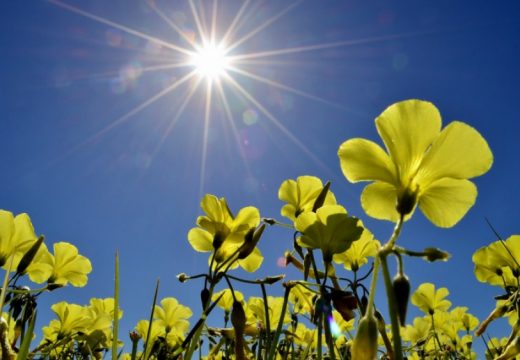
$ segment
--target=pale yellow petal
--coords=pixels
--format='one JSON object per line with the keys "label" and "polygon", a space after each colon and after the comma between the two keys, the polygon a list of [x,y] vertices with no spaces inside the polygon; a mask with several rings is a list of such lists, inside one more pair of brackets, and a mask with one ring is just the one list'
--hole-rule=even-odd
{"label": "pale yellow petal", "polygon": [[452,122],[442,130],[440,136],[436,139],[431,148],[425,156],[417,177],[417,181],[421,187],[423,183],[426,185],[431,182],[444,177],[460,179],[466,179],[478,176],[487,172],[490,168],[493,162],[493,155],[485,139],[473,127],[461,122]]}
{"label": "pale yellow petal", "polygon": [[388,150],[392,160],[396,165],[399,176],[405,185],[410,177],[417,169],[420,164],[425,152],[438,136],[441,128],[441,117],[437,108],[429,102],[418,100],[406,100],[394,104],[388,107],[376,120],[376,127]]}
{"label": "pale yellow petal", "polygon": [[198,228],[192,228],[188,234],[188,240],[194,249],[195,250],[201,252],[208,252],[213,250],[213,236],[208,232],[202,229]]}
{"label": "pale yellow petal", "polygon": [[361,203],[364,210],[368,215],[377,219],[386,220],[395,222],[399,219],[399,215],[396,209],[397,195],[395,187],[386,183],[380,182],[374,182],[364,188],[361,197]]}
{"label": "pale yellow petal", "polygon": [[344,175],[350,182],[354,182],[372,180],[377,180],[389,183],[396,183],[395,168],[388,154],[377,144],[371,141],[364,139],[356,138],[344,142],[340,147],[338,153],[340,160],[340,165]]}
{"label": "pale yellow petal", "polygon": [[443,178],[433,183],[420,195],[419,204],[420,209],[431,222],[437,226],[446,228],[454,226],[467,212],[471,208],[475,202],[477,194],[476,186],[470,180],[460,180],[447,178]]}
{"label": "pale yellow petal", "polygon": [[249,272],[253,272],[257,270],[261,265],[264,259],[259,249],[255,248],[251,254],[246,258],[238,261],[239,265],[245,270]]}

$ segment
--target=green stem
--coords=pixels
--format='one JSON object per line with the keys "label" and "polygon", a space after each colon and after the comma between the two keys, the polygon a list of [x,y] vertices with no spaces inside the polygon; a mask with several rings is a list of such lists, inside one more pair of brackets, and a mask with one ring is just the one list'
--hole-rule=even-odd
{"label": "green stem", "polygon": [[[396,241],[400,234],[404,220],[404,216],[401,215],[388,242],[380,249],[378,256],[376,259],[379,258],[381,263],[382,273],[385,285],[387,295],[392,332],[393,348],[395,360],[403,360],[402,344],[400,332],[400,327],[399,320],[397,316],[397,301],[393,289],[387,261],[387,256],[394,251],[394,248]],[[375,266],[373,276],[376,276],[377,270]],[[372,290],[370,295],[372,297]]]}
{"label": "green stem", "polygon": [[271,335],[270,320],[269,309],[267,295],[264,282],[263,284],[262,282],[261,285],[262,295],[264,303],[264,308],[266,324],[265,323],[266,331],[266,347],[265,345],[266,356],[266,358],[269,353],[271,344],[270,339]]}
{"label": "green stem", "polygon": [[274,337],[272,342],[270,342],[274,345],[270,348],[268,360],[272,360],[275,358],[276,350],[276,344],[278,344],[278,342],[281,332],[282,332],[283,322],[287,308],[288,300],[290,291],[293,285],[289,284],[285,284],[285,290],[282,308],[280,317]]}

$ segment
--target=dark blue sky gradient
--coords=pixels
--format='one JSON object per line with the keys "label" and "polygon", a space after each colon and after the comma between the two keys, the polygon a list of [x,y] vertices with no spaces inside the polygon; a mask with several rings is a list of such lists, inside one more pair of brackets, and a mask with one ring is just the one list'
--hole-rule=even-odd
{"label": "dark blue sky gradient", "polygon": [[[487,139],[496,159],[490,172],[475,180],[480,192],[475,206],[457,226],[449,230],[436,228],[418,212],[406,225],[398,243],[413,250],[435,245],[454,255],[448,263],[432,264],[409,258],[404,266],[414,289],[424,280],[449,288],[453,305],[466,305],[481,320],[488,314],[499,291],[474,279],[471,253],[495,239],[484,220],[486,216],[504,237],[517,233],[520,210],[518,139],[520,129],[517,106],[520,102],[520,30],[518,2],[459,1],[308,1],[300,4],[236,49],[236,54],[348,41],[356,44],[262,58],[263,63],[243,67],[256,74],[319,97],[335,105],[316,101],[234,74],[234,78],[276,117],[321,163],[315,161],[248,100],[226,89],[245,156],[244,163],[221,104],[213,104],[209,129],[203,191],[226,197],[233,211],[250,204],[259,207],[262,216],[281,219],[277,190],[283,180],[309,174],[331,181],[336,198],[353,214],[358,215],[380,240],[387,241],[393,224],[371,220],[362,211],[358,200],[363,184],[350,184],[342,177],[336,151],[347,138],[364,137],[379,141],[373,119],[394,101],[416,98],[432,101],[440,110],[445,124],[456,119],[472,124]],[[161,278],[160,297],[173,296],[194,309],[193,324],[199,314],[199,283],[179,284],[174,276],[181,272],[193,274],[205,271],[208,255],[193,252],[185,236],[201,212],[199,207],[205,92],[199,89],[158,151],[157,146],[181,103],[188,86],[182,86],[99,137],[91,137],[187,72],[187,68],[139,73],[142,68],[174,61],[178,54],[44,1],[20,2],[11,1],[0,4],[0,154],[2,160],[0,208],[29,213],[38,232],[46,235],[48,244],[63,240],[72,242],[94,263],[86,289],[67,288],[42,296],[42,324],[52,317],[44,309],[61,299],[86,305],[90,297],[112,297],[114,252],[118,249],[121,255],[122,337],[141,319],[147,318],[156,279]],[[171,28],[142,1],[97,1],[67,3],[169,42],[188,47]],[[290,230],[269,228],[259,246],[266,258],[256,277],[288,271],[289,279],[298,276],[292,269],[277,268],[276,261],[293,242]],[[238,29],[237,36],[244,35],[284,9],[290,2],[264,1],[252,3],[250,16]],[[196,30],[187,1],[157,1],[157,6],[190,29]],[[242,3],[234,1],[219,1],[219,27],[227,27]],[[506,335],[506,330],[497,326],[495,335]],[[249,294],[259,296],[258,289],[244,289]],[[273,287],[272,294],[281,294],[280,287]],[[208,12],[212,2],[202,2]]]}

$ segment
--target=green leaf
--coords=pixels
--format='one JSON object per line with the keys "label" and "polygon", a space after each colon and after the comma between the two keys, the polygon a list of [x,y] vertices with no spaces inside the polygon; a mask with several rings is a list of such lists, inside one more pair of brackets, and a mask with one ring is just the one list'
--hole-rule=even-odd
{"label": "green leaf", "polygon": [[36,320],[36,310],[32,315],[29,322],[29,326],[26,333],[22,340],[22,342],[17,356],[17,360],[26,360],[28,357],[30,344],[33,337],[35,324]]}

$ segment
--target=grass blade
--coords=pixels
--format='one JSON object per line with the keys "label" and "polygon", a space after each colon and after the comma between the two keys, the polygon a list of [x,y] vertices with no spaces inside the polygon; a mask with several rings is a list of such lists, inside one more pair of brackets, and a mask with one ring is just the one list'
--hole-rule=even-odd
{"label": "grass blade", "polygon": [[25,360],[28,358],[29,350],[30,345],[33,338],[34,330],[36,319],[36,310],[32,315],[29,322],[29,326],[22,340],[19,351],[17,356],[17,360]]}
{"label": "grass blade", "polygon": [[115,269],[114,292],[114,309],[113,322],[112,345],[112,360],[117,360],[118,356],[117,350],[118,344],[118,339],[119,317],[119,258],[119,254],[116,250],[115,259]]}
{"label": "grass blade", "polygon": [[159,287],[160,281],[158,278],[156,285],[150,316],[145,345],[145,350],[143,354],[143,356],[144,360],[148,359],[151,348],[149,343],[151,332],[153,319],[154,311],[156,305]]}

